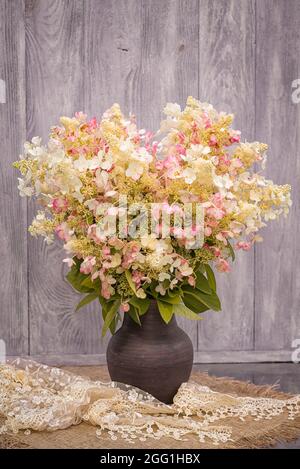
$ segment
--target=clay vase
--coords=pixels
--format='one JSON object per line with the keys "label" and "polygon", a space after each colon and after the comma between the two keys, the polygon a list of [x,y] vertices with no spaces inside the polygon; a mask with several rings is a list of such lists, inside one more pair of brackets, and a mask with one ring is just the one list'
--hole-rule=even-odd
{"label": "clay vase", "polygon": [[112,381],[128,384],[146,391],[161,401],[168,404],[173,402],[173,398],[182,383],[189,380],[193,362],[193,345],[187,334],[178,326],[175,315],[167,325],[161,317],[155,300],[152,300],[148,312],[141,317],[141,326],[137,325],[125,312],[123,323],[119,330],[110,339],[107,350],[107,361],[109,373]]}

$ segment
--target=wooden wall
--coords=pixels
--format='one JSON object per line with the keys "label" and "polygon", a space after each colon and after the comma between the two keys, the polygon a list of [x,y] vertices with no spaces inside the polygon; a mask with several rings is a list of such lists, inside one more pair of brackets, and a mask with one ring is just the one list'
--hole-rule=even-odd
{"label": "wooden wall", "polygon": [[35,210],[34,204],[18,197],[16,173],[10,166],[21,151],[23,140],[39,134],[46,139],[49,127],[57,121],[60,115],[70,115],[79,110],[98,116],[114,102],[119,102],[126,113],[132,111],[137,114],[140,125],[153,130],[159,125],[163,105],[170,100],[183,105],[188,95],[211,102],[220,110],[236,113],[236,127],[242,129],[244,139],[266,141],[270,146],[267,175],[280,183],[290,182],[293,186],[293,208],[288,218],[272,224],[264,233],[265,242],[250,253],[240,253],[231,274],[219,275],[219,289],[224,311],[208,313],[200,324],[182,323],[194,342],[196,362],[290,361],[292,340],[300,338],[299,209],[299,135],[300,105],[292,102],[292,82],[300,76],[300,3],[296,0],[0,0],[0,78],[6,82],[6,103],[0,104],[0,258],[2,262],[2,273],[0,281],[0,338],[5,340],[9,355],[30,355],[40,360],[56,363],[96,363],[103,361],[107,342],[100,339],[101,318],[97,306],[92,304],[80,313],[73,313],[78,298],[64,279],[62,260],[63,253],[58,244],[49,247],[27,235],[27,229]]}

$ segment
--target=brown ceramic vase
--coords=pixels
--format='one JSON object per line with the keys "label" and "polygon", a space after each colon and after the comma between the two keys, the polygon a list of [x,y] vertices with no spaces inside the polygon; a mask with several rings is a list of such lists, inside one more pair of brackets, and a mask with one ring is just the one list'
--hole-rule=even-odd
{"label": "brown ceramic vase", "polygon": [[161,318],[156,302],[152,300],[149,310],[141,319],[142,326],[137,325],[125,312],[123,325],[110,340],[107,350],[107,362],[111,380],[132,385],[149,393],[164,403],[173,403],[173,398],[181,384],[189,380],[193,362],[193,346],[189,337],[178,325],[174,316],[168,325]]}

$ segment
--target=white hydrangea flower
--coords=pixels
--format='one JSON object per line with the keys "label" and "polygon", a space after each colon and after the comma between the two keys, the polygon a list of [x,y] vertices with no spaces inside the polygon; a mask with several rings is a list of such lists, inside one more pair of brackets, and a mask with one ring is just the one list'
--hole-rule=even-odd
{"label": "white hydrangea flower", "polygon": [[135,161],[131,161],[128,166],[125,173],[127,177],[129,177],[133,179],[133,180],[137,180],[140,178],[144,171],[144,166],[141,162]]}
{"label": "white hydrangea flower", "polygon": [[179,104],[175,103],[167,103],[163,111],[165,115],[172,117],[179,117],[181,113],[181,108]]}
{"label": "white hydrangea flower", "polygon": [[196,177],[196,173],[194,169],[190,167],[188,167],[184,169],[182,173],[182,176],[187,184],[191,184],[195,181]]}
{"label": "white hydrangea flower", "polygon": [[75,160],[73,164],[74,168],[80,172],[85,172],[88,168],[89,170],[89,160],[88,160],[81,154],[77,160]]}
{"label": "white hydrangea flower", "polygon": [[18,178],[19,183],[18,186],[19,193],[21,197],[25,197],[26,196],[31,197],[34,193],[34,189],[31,187],[25,185],[24,181],[20,178]]}
{"label": "white hydrangea flower", "polygon": [[158,277],[158,279],[161,283],[162,282],[165,280],[169,280],[170,278],[170,274],[169,274],[165,272],[161,272]]}

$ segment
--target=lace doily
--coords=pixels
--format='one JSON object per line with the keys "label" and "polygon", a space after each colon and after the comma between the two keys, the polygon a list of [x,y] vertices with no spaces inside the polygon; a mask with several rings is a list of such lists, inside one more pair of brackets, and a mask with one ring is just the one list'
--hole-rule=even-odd
{"label": "lace doily", "polygon": [[165,405],[146,393],[130,386],[113,382],[107,383],[88,379],[57,368],[53,368],[30,361],[19,359],[9,364],[0,365],[0,415],[6,420],[0,429],[0,433],[16,433],[21,430],[28,434],[32,431],[52,431],[66,428],[84,421],[97,427],[96,432],[98,437],[106,433],[114,440],[120,437],[131,443],[137,439],[143,441],[149,438],[158,439],[168,436],[180,441],[190,434],[196,435],[201,443],[208,439],[215,445],[231,440],[232,432],[231,425],[221,423],[227,418],[243,420],[250,415],[254,420],[271,419],[285,412],[293,420],[300,410],[300,394],[287,399],[280,399],[264,397],[244,397],[216,392],[207,387],[191,382],[182,384],[171,405]]}

